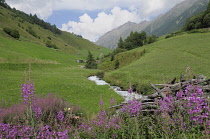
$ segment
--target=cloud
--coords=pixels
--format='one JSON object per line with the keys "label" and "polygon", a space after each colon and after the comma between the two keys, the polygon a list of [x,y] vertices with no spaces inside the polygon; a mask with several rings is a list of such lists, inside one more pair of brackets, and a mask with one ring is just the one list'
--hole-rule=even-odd
{"label": "cloud", "polygon": [[7,2],[11,7],[15,7],[17,9],[25,12],[29,14],[30,14],[30,13],[34,15],[35,14],[36,14],[42,19],[47,19],[50,15],[51,17],[52,13],[56,6],[56,2],[57,3],[62,0],[48,0],[50,1],[46,0],[6,0],[6,4]]}
{"label": "cloud", "polygon": [[[82,35],[83,37],[92,41],[95,41],[101,36],[105,33],[129,21],[134,22],[139,22],[143,20],[158,16],[160,14],[165,12],[177,4],[185,0],[105,0],[107,1],[101,0],[5,0],[10,6],[27,13],[36,14],[41,18],[45,20],[52,15],[53,11],[66,10],[79,10],[84,12],[82,13],[86,13],[86,11],[100,11],[95,19],[92,19],[88,14],[84,14],[79,17],[79,22],[71,21],[67,23],[62,24],[62,28],[61,29],[66,31],[73,32],[76,34]],[[102,11],[110,11],[110,13],[106,13]]]}
{"label": "cloud", "polygon": [[176,4],[185,0],[105,0],[107,1],[101,0],[6,0],[6,1],[10,6],[28,13],[36,14],[43,19],[47,19],[52,13],[53,11],[60,10],[83,10],[83,11],[87,10],[91,11],[98,10],[102,10],[111,9],[115,7],[119,7],[128,9],[132,9],[133,8],[138,10],[141,14],[146,15],[153,14],[153,16],[162,12],[170,8]]}
{"label": "cloud", "polygon": [[134,11],[124,10],[119,7],[114,7],[111,11],[110,15],[104,12],[98,13],[98,16],[94,19],[93,19],[87,14],[85,14],[79,17],[79,22],[71,21],[65,24],[62,24],[62,28],[61,29],[65,31],[72,32],[76,34],[82,35],[83,37],[92,41],[95,41],[101,36],[108,31],[112,30],[112,29],[117,27],[129,21],[136,22],[140,22],[141,20],[137,13]]}

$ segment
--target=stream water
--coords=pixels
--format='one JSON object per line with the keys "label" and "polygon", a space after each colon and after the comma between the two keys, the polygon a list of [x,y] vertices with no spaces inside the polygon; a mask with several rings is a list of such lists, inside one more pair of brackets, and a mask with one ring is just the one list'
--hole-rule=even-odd
{"label": "stream water", "polygon": [[102,80],[96,76],[91,76],[87,78],[91,81],[93,81],[98,85],[107,85],[111,87],[116,93],[123,97],[125,101],[123,102],[127,102],[134,99],[139,99],[143,97],[145,97],[141,95],[134,92],[130,93],[128,91],[124,91],[120,89],[122,88],[116,86],[112,86],[108,83],[107,83],[103,80]]}

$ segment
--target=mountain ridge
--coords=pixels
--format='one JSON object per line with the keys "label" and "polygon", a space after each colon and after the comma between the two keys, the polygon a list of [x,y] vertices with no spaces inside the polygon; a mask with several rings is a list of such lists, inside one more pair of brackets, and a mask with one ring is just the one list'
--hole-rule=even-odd
{"label": "mountain ridge", "polygon": [[95,44],[111,49],[115,49],[117,46],[118,41],[121,36],[124,39],[128,37],[131,31],[135,31],[139,32],[144,31],[149,35],[155,35],[160,36],[172,33],[172,32],[180,30],[184,24],[187,18],[201,11],[205,10],[206,7],[209,1],[210,0],[186,0],[176,5],[167,12],[164,14],[158,16],[154,19],[150,21],[146,21],[146,25],[144,21],[134,25],[132,25],[125,30],[119,30],[124,27],[122,26],[127,26],[128,24],[126,23],[123,25],[113,30],[108,32],[96,41]]}

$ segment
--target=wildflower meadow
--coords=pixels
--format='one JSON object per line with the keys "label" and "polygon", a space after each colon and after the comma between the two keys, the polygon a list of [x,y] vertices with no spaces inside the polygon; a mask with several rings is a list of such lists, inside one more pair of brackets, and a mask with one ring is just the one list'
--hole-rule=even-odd
{"label": "wildflower meadow", "polygon": [[[195,86],[188,84],[184,90],[177,92],[175,96],[168,96],[163,99],[157,99],[156,101],[158,108],[152,113],[144,113],[142,110],[142,104],[136,100],[133,100],[129,102],[116,112],[116,110],[104,108],[103,100],[99,100],[100,109],[97,115],[95,115],[89,118],[83,114],[83,110],[78,106],[76,106],[65,101],[56,94],[50,93],[46,96],[35,96],[34,83],[29,81],[22,85],[22,93],[21,91],[22,101],[18,104],[7,107],[4,102],[1,103],[0,112],[0,138],[12,138],[10,139],[23,138],[27,139],[32,138],[42,139],[45,138],[51,138],[64,139],[73,138],[78,139],[89,138],[102,139],[100,138],[125,139],[130,138],[149,139],[166,138],[164,139],[173,138],[179,138],[186,139],[201,138],[205,139],[210,138],[210,118],[209,113],[210,109],[209,104],[209,100],[205,97],[203,92],[199,86]],[[110,106],[116,105],[115,99],[113,97],[110,101]]]}

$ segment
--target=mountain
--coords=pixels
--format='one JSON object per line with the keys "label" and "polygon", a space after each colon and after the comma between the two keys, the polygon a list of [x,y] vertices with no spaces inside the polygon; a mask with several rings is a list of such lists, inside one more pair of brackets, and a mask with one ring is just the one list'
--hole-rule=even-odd
{"label": "mountain", "polygon": [[140,31],[145,28],[148,24],[150,22],[146,21],[144,21],[139,24],[138,24],[132,22],[128,22],[121,26],[113,30],[108,32],[100,38],[99,39],[96,43],[97,45],[112,49],[115,49],[117,46],[117,44],[121,36],[124,39],[126,39],[129,35],[131,31]]}
{"label": "mountain", "polygon": [[186,0],[178,4],[166,13],[161,15],[160,15],[151,21],[144,21],[137,24],[135,23],[129,22],[113,30],[108,32],[96,41],[96,44],[107,48],[114,49],[117,47],[117,44],[120,37],[124,39],[128,37],[131,31],[138,31],[136,32],[146,31],[148,35],[152,35],[153,34],[159,36],[165,35],[173,32],[176,31],[180,30],[185,23],[186,19],[200,12],[205,10],[208,4],[209,0]]}
{"label": "mountain", "polygon": [[153,35],[160,36],[165,35],[179,30],[182,28],[185,23],[186,19],[202,11],[206,10],[207,5],[209,0],[187,0],[183,2],[179,4],[178,4],[160,18],[157,19],[153,21],[154,22],[150,24],[143,30],[145,31],[150,35],[155,34]]}

